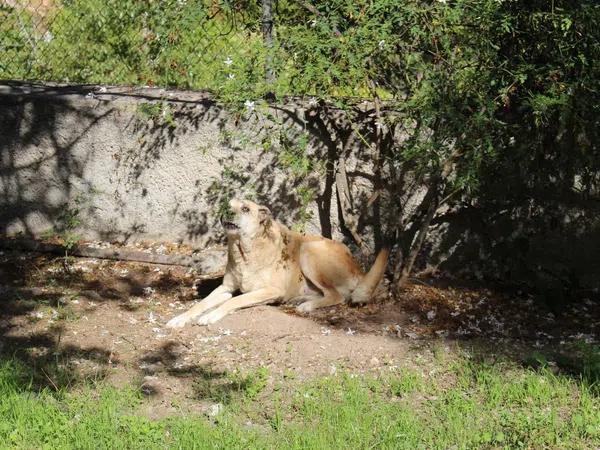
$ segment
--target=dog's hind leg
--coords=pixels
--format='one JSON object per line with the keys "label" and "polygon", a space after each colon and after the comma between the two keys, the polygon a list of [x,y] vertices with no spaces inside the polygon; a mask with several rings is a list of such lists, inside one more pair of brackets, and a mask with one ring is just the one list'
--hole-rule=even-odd
{"label": "dog's hind leg", "polygon": [[295,308],[300,312],[309,312],[315,309],[339,304],[344,302],[344,298],[334,286],[330,279],[323,273],[319,271],[318,262],[318,255],[313,255],[309,246],[300,256],[300,264],[303,275],[320,290],[324,294],[322,296],[315,294],[307,296],[305,301]]}
{"label": "dog's hind leg", "polygon": [[299,312],[309,312],[319,308],[336,305],[343,303],[344,299],[338,292],[334,289],[325,290],[319,286],[319,288],[323,290],[324,294],[323,296],[314,295],[306,297],[308,301],[305,301],[295,308]]}
{"label": "dog's hind leg", "polygon": [[342,244],[327,240],[305,241],[300,248],[299,262],[303,275],[323,293],[323,297],[313,298],[297,307],[299,312],[308,312],[314,309],[339,304],[350,298],[352,292],[363,275],[361,270],[348,249]]}

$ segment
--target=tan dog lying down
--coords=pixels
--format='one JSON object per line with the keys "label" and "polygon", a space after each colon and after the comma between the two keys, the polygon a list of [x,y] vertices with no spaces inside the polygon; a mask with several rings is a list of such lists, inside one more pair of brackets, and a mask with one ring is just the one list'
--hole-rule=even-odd
{"label": "tan dog lying down", "polygon": [[[181,327],[194,320],[203,325],[215,323],[229,313],[238,309],[270,302],[303,302],[296,308],[302,312],[308,312],[316,308],[338,304],[346,300],[356,303],[367,302],[383,276],[388,256],[388,250],[381,250],[369,272],[364,274],[345,245],[319,236],[306,236],[290,230],[273,219],[269,210],[250,201],[232,200],[229,205],[235,217],[229,222],[222,222],[228,237],[228,260],[222,284],[201,301],[186,312],[170,320],[166,325],[173,328]],[[238,290],[242,295],[233,296]]]}

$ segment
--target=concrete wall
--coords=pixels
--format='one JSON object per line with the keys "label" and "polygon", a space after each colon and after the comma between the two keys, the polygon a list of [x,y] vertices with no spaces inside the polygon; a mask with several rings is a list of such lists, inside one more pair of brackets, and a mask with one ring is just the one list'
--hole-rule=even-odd
{"label": "concrete wall", "polygon": [[[11,235],[22,233],[36,237],[50,229],[58,227],[77,210],[78,232],[83,238],[109,240],[135,240],[144,239],[185,242],[202,248],[221,237],[217,219],[218,206],[228,191],[256,196],[257,200],[269,206],[278,218],[290,225],[301,221],[309,232],[332,234],[338,237],[336,198],[330,194],[326,202],[305,202],[300,197],[301,187],[312,186],[319,194],[329,188],[326,171],[300,178],[294,177],[278,158],[280,140],[277,135],[283,129],[292,136],[303,131],[303,109],[297,105],[289,105],[258,114],[248,110],[236,113],[227,112],[207,96],[199,93],[169,92],[157,89],[108,88],[105,93],[94,87],[55,87],[11,84],[0,86],[0,206],[0,233]],[[307,151],[320,161],[319,153],[328,151],[312,137]]]}

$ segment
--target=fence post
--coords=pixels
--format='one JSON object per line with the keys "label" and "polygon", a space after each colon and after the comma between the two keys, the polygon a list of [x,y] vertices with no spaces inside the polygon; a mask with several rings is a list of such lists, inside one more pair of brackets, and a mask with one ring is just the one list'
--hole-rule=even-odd
{"label": "fence post", "polygon": [[[273,0],[262,0],[262,26],[263,40],[266,51],[265,66],[265,78],[267,85],[272,86],[275,79],[275,75],[273,67],[273,56],[272,52],[273,46]],[[266,97],[274,98],[274,95],[271,91]]]}

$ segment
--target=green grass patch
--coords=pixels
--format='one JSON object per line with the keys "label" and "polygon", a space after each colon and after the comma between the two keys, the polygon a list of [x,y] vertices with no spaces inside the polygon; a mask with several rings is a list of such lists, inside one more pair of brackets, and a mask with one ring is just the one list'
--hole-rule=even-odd
{"label": "green grass patch", "polygon": [[[213,418],[183,415],[157,420],[148,419],[138,412],[145,401],[133,388],[115,388],[99,383],[70,390],[37,389],[31,382],[32,375],[23,365],[11,359],[0,363],[0,440],[2,448],[129,448],[199,448],[296,448],[300,449],[351,448],[594,448],[600,440],[600,400],[589,384],[566,376],[556,375],[545,369],[525,369],[512,364],[490,364],[461,361],[438,377],[406,369],[383,376],[354,375],[347,373],[300,382],[283,378],[274,392],[269,390],[267,369],[227,375],[226,380],[239,395],[230,396],[221,413]],[[221,391],[207,391],[211,376],[206,373],[201,382],[205,393],[217,394]]]}

